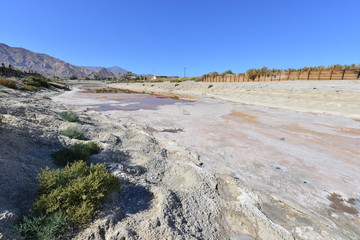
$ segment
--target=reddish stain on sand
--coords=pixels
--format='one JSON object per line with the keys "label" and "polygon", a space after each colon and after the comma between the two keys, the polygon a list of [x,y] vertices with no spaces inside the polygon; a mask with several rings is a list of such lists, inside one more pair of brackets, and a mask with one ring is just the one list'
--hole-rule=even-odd
{"label": "reddish stain on sand", "polygon": [[251,115],[241,112],[234,110],[232,110],[232,112],[230,114],[222,116],[226,119],[227,118],[235,119],[234,118],[234,117],[243,121],[249,122],[252,123],[258,124],[262,123],[258,120],[258,118],[252,115]]}
{"label": "reddish stain on sand", "polygon": [[[81,93],[109,93],[136,94],[150,94],[143,91],[136,91],[124,89],[106,88],[102,88],[104,89],[86,89]],[[181,95],[165,94],[167,95],[159,94],[154,94],[154,92],[151,92],[151,96],[152,95],[156,98],[158,98],[178,100],[189,102],[195,102],[194,100],[190,100],[187,98],[195,99],[196,97],[184,95],[179,96]],[[110,97],[109,100],[111,100]]]}
{"label": "reddish stain on sand", "polygon": [[[355,200],[356,199],[352,198],[346,200],[339,194],[335,193],[332,193],[326,197],[329,199],[332,203],[331,202],[330,207],[347,213],[355,215],[358,214],[358,210],[355,208],[348,205],[355,205]],[[347,202],[347,206],[346,204]]]}

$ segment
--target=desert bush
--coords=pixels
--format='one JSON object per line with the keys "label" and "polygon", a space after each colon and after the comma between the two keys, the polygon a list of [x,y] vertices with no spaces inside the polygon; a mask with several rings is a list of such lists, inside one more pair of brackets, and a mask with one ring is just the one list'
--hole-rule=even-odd
{"label": "desert bush", "polygon": [[36,77],[28,77],[23,79],[22,78],[23,83],[26,83],[24,84],[38,87],[49,87],[48,80],[44,78]]}
{"label": "desert bush", "polygon": [[213,86],[211,83],[208,87],[208,88],[212,88]]}
{"label": "desert bush", "polygon": [[89,142],[87,143],[86,144],[87,148],[89,149],[91,154],[96,154],[100,152],[101,150],[101,149],[97,144],[96,142]]}
{"label": "desert bush", "polygon": [[198,82],[203,80],[203,77],[191,77],[189,80],[193,81]]}
{"label": "desert bush", "polygon": [[36,91],[39,89],[37,87],[29,85],[24,85],[26,86],[21,86],[20,88],[21,90],[30,91]]}
{"label": "desert bush", "polygon": [[1,89],[0,88],[0,92],[3,93],[9,93],[7,90]]}
{"label": "desert bush", "polygon": [[9,88],[13,89],[17,89],[17,85],[16,85],[15,81],[14,81],[7,79],[0,79],[0,85],[2,85]]}
{"label": "desert bush", "polygon": [[56,239],[63,234],[66,230],[70,229],[70,222],[68,216],[60,212],[56,212],[49,214],[41,214],[37,216],[24,217],[22,221],[19,225],[17,229],[22,236],[26,239],[32,239],[49,240]]}
{"label": "desert bush", "polygon": [[168,78],[167,80],[170,82],[181,83],[182,81],[182,79],[176,78]]}
{"label": "desert bush", "polygon": [[71,126],[66,129],[60,132],[61,134],[61,135],[69,137],[69,138],[83,140],[85,139],[85,137],[84,133],[75,126]]}
{"label": "desert bush", "polygon": [[87,143],[80,143],[72,145],[56,152],[52,154],[52,157],[55,163],[59,165],[64,166],[69,163],[71,163],[78,160],[82,160],[87,161],[92,154],[96,154],[100,152],[100,147],[94,142],[89,142]]}
{"label": "desert bush", "polygon": [[69,164],[63,169],[58,169],[52,170],[48,168],[44,169],[38,176],[40,183],[40,194],[39,199],[35,202],[34,207],[35,210],[47,214],[61,211],[67,214],[73,223],[82,224],[88,222],[93,216],[101,201],[111,192],[119,188],[119,180],[107,170],[104,164],[88,165],[83,161],[78,161],[71,164]]}
{"label": "desert bush", "polygon": [[79,120],[79,118],[77,114],[71,111],[66,111],[68,112],[64,112],[60,113],[60,117],[65,120],[71,122],[75,122]]}

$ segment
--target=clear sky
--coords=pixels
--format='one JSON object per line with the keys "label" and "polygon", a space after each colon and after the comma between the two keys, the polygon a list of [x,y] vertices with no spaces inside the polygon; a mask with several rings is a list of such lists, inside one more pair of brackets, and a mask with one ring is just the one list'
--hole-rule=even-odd
{"label": "clear sky", "polygon": [[183,76],[183,68],[187,67],[187,76],[197,76],[214,71],[222,72],[229,69],[237,73],[243,72],[250,68],[257,68],[265,66],[272,68],[294,68],[308,66],[360,63],[360,0],[203,0],[104,0],[100,1],[90,0],[85,1],[79,0],[10,0],[1,2],[0,7],[0,42],[15,47],[21,47],[37,52],[44,53],[76,65],[99,66],[111,66],[116,65],[139,74],[172,75]]}

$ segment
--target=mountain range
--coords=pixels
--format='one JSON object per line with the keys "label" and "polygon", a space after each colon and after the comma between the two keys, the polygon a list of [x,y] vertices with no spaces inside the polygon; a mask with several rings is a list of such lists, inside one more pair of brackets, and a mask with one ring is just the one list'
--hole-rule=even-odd
{"label": "mountain range", "polygon": [[80,78],[112,78],[117,77],[119,73],[126,73],[128,70],[115,66],[106,68],[104,67],[85,67],[73,65],[59,59],[50,56],[45,54],[33,52],[24,48],[12,47],[2,43],[0,43],[0,63],[5,63],[5,65],[11,65],[15,68],[28,71],[28,70],[35,71],[41,74],[46,77],[57,77],[66,79],[72,76]]}
{"label": "mountain range", "polygon": [[[127,73],[128,71],[122,68],[115,66],[111,66],[113,67],[107,67],[105,68],[106,70],[115,74],[123,73]],[[88,69],[93,71],[97,71],[101,69],[103,67],[95,66],[82,66]]]}

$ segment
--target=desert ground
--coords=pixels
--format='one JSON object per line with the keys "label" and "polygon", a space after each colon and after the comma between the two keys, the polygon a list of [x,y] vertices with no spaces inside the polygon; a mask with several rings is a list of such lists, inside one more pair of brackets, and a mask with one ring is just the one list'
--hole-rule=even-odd
{"label": "desert ground", "polygon": [[[4,117],[0,135],[1,144],[0,149],[1,182],[0,215],[0,239],[11,239],[16,237],[9,229],[27,209],[36,196],[36,175],[41,167],[52,166],[50,156],[51,152],[74,141],[55,133],[69,125],[58,117],[60,112],[70,109],[80,114],[81,128],[103,146],[103,151],[92,158],[90,162],[106,162],[110,170],[121,179],[122,189],[108,199],[94,221],[71,235],[72,239],[359,239],[360,181],[360,81],[290,81],[286,82],[240,83],[203,83],[199,82],[163,83],[127,83],[107,85],[103,83],[76,83],[69,92],[53,92],[45,91],[34,94],[23,93],[13,90],[9,94],[1,93],[0,114]],[[98,93],[84,90],[105,87],[122,89],[113,93],[106,92]]]}

